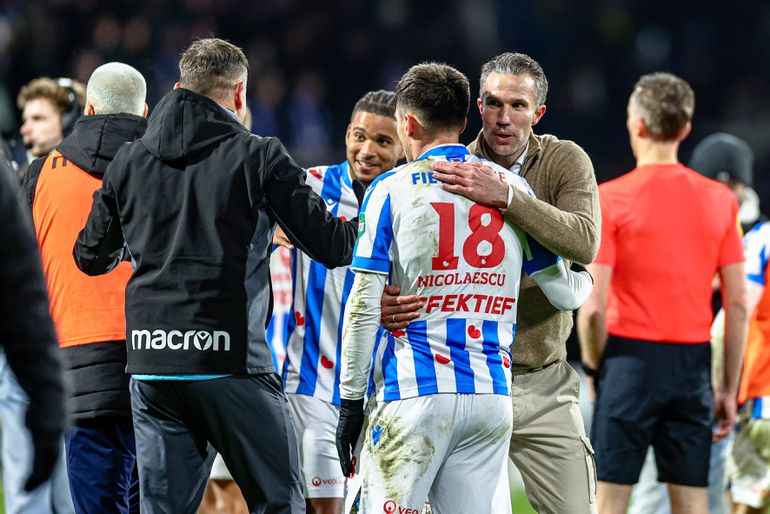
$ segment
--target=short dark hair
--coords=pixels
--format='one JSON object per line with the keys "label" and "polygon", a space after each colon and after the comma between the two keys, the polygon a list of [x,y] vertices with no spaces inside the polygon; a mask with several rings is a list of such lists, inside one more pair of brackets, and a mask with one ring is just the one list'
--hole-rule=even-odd
{"label": "short dark hair", "polygon": [[395,92],[384,90],[378,90],[376,91],[371,91],[367,93],[357,101],[351,115],[351,119],[359,112],[367,112],[386,117],[395,119],[396,97]]}
{"label": "short dark hair", "polygon": [[428,132],[433,133],[449,129],[458,129],[464,126],[468,110],[470,98],[470,92],[469,83],[466,76],[454,68],[445,64],[435,63],[423,63],[411,67],[401,78],[396,87],[396,97],[399,108],[413,111],[418,117],[422,125]]}
{"label": "short dark hair", "polygon": [[548,81],[542,68],[538,62],[529,56],[522,53],[506,52],[494,57],[482,66],[481,70],[480,85],[480,97],[483,96],[484,88],[486,80],[489,74],[493,72],[504,74],[519,75],[529,74],[535,80],[536,86],[536,97],[535,99],[537,106],[545,104],[548,90]]}
{"label": "short dark hair", "polygon": [[647,128],[655,137],[663,141],[670,141],[676,139],[691,119],[694,111],[694,92],[686,81],[670,73],[657,72],[644,75],[638,80],[630,97],[630,103],[637,109]]}
{"label": "short dark hair", "polygon": [[242,49],[225,40],[214,38],[204,38],[194,41],[182,54],[179,64],[181,87],[188,89],[205,96],[214,97],[222,96],[248,73],[249,65]]}

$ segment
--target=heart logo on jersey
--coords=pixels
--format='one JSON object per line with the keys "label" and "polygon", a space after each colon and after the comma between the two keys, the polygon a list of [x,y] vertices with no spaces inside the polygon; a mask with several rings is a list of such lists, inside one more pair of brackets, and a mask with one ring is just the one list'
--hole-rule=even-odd
{"label": "heart logo on jersey", "polygon": [[477,329],[474,325],[470,325],[467,331],[469,336],[473,339],[477,339],[481,337],[481,331]]}
{"label": "heart logo on jersey", "polygon": [[323,176],[321,174],[317,169],[311,168],[309,171],[310,174],[316,178],[320,180],[323,180]]}
{"label": "heart logo on jersey", "polygon": [[406,333],[404,331],[398,330],[393,330],[395,331],[391,331],[392,336],[397,338],[405,336]]}
{"label": "heart logo on jersey", "polygon": [[511,366],[509,357],[506,355],[504,355],[503,358],[503,363],[506,368],[510,368],[510,366]]}
{"label": "heart logo on jersey", "polygon": [[441,364],[448,364],[450,363],[450,359],[442,355],[438,354],[435,355],[435,360]]}
{"label": "heart logo on jersey", "polygon": [[339,219],[344,222],[348,220],[345,216],[339,216]]}
{"label": "heart logo on jersey", "polygon": [[324,355],[322,355],[321,360],[321,364],[324,368],[328,369],[332,369],[334,366],[334,362],[330,360]]}
{"label": "heart logo on jersey", "polygon": [[295,316],[296,324],[299,326],[303,326],[305,322],[305,317],[299,312],[295,312]]}

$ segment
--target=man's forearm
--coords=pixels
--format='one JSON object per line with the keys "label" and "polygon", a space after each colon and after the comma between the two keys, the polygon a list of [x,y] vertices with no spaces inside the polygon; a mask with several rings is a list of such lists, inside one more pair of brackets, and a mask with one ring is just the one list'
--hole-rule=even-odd
{"label": "man's forearm", "polygon": [[594,369],[598,368],[606,346],[608,335],[606,327],[606,316],[604,312],[600,311],[587,312],[583,307],[578,311],[577,318],[577,332],[581,350],[581,359],[583,363]]}
{"label": "man's forearm", "polygon": [[356,272],[354,281],[345,310],[342,339],[340,386],[340,398],[354,400],[364,398],[368,384],[369,370],[377,331],[380,325],[380,300],[385,286],[386,276],[381,274]]}
{"label": "man's forearm", "polygon": [[736,394],[738,387],[743,361],[743,357],[747,332],[747,310],[745,304],[737,302],[724,306],[725,316],[724,350],[724,381],[722,387],[724,391],[730,394]]}
{"label": "man's forearm", "polygon": [[591,263],[598,251],[600,228],[594,220],[599,220],[598,199],[589,191],[575,192],[572,201],[586,206],[585,210],[580,212],[567,212],[514,188],[512,201],[508,208],[501,211],[506,219],[522,229],[555,254],[583,264]]}

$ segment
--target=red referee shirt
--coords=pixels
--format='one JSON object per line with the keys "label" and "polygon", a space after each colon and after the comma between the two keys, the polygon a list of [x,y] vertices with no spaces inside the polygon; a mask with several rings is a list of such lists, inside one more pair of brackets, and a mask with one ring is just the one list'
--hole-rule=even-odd
{"label": "red referee shirt", "polygon": [[738,204],[728,188],[695,172],[680,164],[642,166],[599,187],[602,216],[601,246],[595,263],[613,267],[607,307],[607,327],[610,334],[621,337],[654,341],[689,343],[707,342],[710,338],[712,281],[715,274],[722,266],[744,261],[742,244],[737,222]]}

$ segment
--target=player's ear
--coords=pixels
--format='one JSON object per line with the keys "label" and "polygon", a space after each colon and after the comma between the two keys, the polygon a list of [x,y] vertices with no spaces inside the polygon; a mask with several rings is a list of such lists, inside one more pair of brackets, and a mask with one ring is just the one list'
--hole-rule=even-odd
{"label": "player's ear", "polygon": [[244,105],[244,101],[245,95],[243,94],[245,89],[245,81],[238,81],[233,87],[234,103],[237,111],[239,112],[243,110]]}
{"label": "player's ear", "polygon": [[683,128],[678,137],[678,141],[683,141],[691,132],[691,126],[692,128],[691,122],[688,121],[684,127]]}
{"label": "player's ear", "polygon": [[649,138],[655,135],[649,130],[642,117],[639,117],[633,121],[633,129],[636,136],[644,138]]}
{"label": "player's ear", "polygon": [[405,119],[405,123],[406,135],[411,138],[419,131],[424,131],[424,130],[419,121],[414,115],[410,113],[404,114]]}
{"label": "player's ear", "polygon": [[532,126],[536,125],[540,120],[545,113],[546,111],[546,105],[543,104],[538,107],[535,111],[533,118]]}
{"label": "player's ear", "polygon": [[480,98],[477,98],[477,106],[480,114],[483,115],[483,107],[482,98],[478,97]]}

